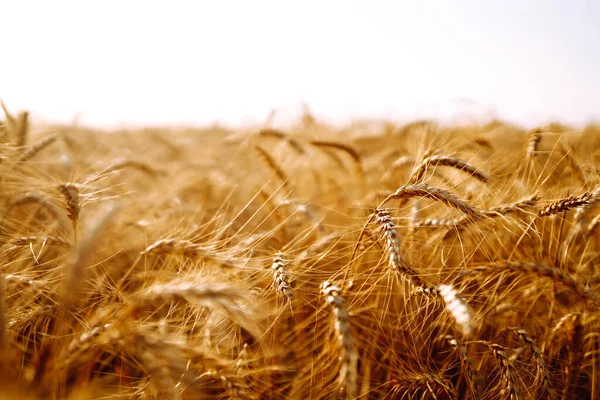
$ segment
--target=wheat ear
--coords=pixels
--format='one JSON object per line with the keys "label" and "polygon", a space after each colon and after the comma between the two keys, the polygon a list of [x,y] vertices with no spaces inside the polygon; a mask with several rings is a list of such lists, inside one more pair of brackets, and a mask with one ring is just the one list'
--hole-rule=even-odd
{"label": "wheat ear", "polygon": [[451,314],[456,324],[461,330],[464,335],[467,336],[472,332],[473,326],[473,320],[472,313],[468,305],[457,290],[451,285],[441,285],[437,288],[446,305],[447,312]]}
{"label": "wheat ear", "polygon": [[527,155],[530,160],[533,159],[537,151],[540,142],[542,138],[543,130],[537,128],[530,131],[528,135],[527,151]]}
{"label": "wheat ear", "polygon": [[[540,198],[538,194],[533,194],[513,203],[497,206],[486,209],[480,211],[482,215],[488,218],[494,218],[514,213],[525,209],[534,206]],[[472,219],[466,215],[462,215],[462,216],[450,219],[438,218],[427,218],[414,224],[414,228],[429,227],[437,227],[458,228],[472,222]]]}
{"label": "wheat ear", "polygon": [[513,331],[520,339],[530,349],[532,356],[536,363],[537,368],[536,381],[541,379],[541,384],[548,394],[550,399],[556,399],[556,393],[551,384],[551,380],[549,371],[544,360],[543,353],[537,345],[533,338],[530,336],[526,330],[516,327],[508,328]]}
{"label": "wheat ear", "polygon": [[58,190],[63,196],[65,200],[66,204],[66,208],[68,213],[68,217],[72,222],[74,241],[76,244],[77,240],[77,225],[79,218],[81,208],[81,204],[80,193],[78,186],[72,183],[66,183],[58,186]]}
{"label": "wheat ear", "polygon": [[260,146],[256,145],[255,149],[258,153],[263,161],[268,167],[279,179],[283,185],[287,189],[285,190],[291,191],[289,184],[289,180],[283,169],[279,166],[268,152]]}
{"label": "wheat ear", "polygon": [[30,147],[25,151],[21,155],[16,162],[17,165],[21,164],[29,160],[56,141],[59,135],[54,134],[43,139],[38,142],[34,145]]}
{"label": "wheat ear", "polygon": [[398,237],[397,228],[392,218],[390,211],[386,209],[379,209],[374,212],[376,220],[380,227],[380,236],[385,241],[384,250],[388,259],[388,264],[391,269],[409,281],[414,286],[418,288],[430,289],[432,287],[422,279],[416,270],[409,265],[402,255],[400,248]]}
{"label": "wheat ear", "polygon": [[600,308],[600,297],[590,288],[586,287],[581,283],[569,275],[566,274],[557,268],[533,263],[505,262],[500,262],[474,268],[473,271],[484,272],[500,272],[506,270],[539,276],[549,278],[556,282],[560,282],[565,286],[571,289],[582,298],[591,301],[595,306]]}
{"label": "wheat ear", "polygon": [[291,278],[287,270],[287,266],[289,263],[289,261],[285,260],[282,252],[276,252],[271,268],[274,274],[273,279],[275,288],[277,292],[282,294],[289,298],[293,297],[291,290]]}
{"label": "wheat ear", "polygon": [[271,137],[276,138],[280,140],[284,140],[286,142],[299,154],[304,154],[305,152],[304,148],[300,144],[300,143],[290,136],[283,132],[279,130],[271,128],[263,128],[258,131],[258,135],[265,137]]}
{"label": "wheat ear", "polygon": [[449,341],[450,345],[456,347],[460,357],[461,363],[464,367],[466,371],[466,379],[470,392],[474,399],[480,399],[481,397],[479,388],[477,384],[477,379],[475,371],[473,367],[473,363],[466,345],[464,343],[460,343],[453,337],[448,335],[444,337]]}
{"label": "wheat ear", "polygon": [[349,317],[343,298],[341,296],[341,288],[328,281],[321,283],[321,293],[325,296],[327,301],[332,306],[335,318],[335,327],[341,347],[341,355],[342,363],[339,374],[339,378],[340,386],[345,389],[347,399],[355,399],[357,386],[357,365],[358,357],[351,331]]}
{"label": "wheat ear", "polygon": [[26,110],[19,115],[18,123],[17,138],[17,145],[21,147],[26,145],[28,137],[30,125],[29,120],[29,114]]}
{"label": "wheat ear", "polygon": [[458,158],[446,156],[431,156],[425,158],[415,169],[411,175],[410,182],[415,183],[419,182],[422,180],[425,173],[429,167],[446,166],[457,169],[484,183],[489,182],[489,176],[480,171],[471,164]]}
{"label": "wheat ear", "polygon": [[574,196],[572,195],[562,199],[555,200],[551,202],[547,203],[539,210],[538,215],[541,217],[558,214],[562,212],[565,212],[573,208],[584,206],[588,204],[594,198],[591,192],[586,192],[578,196]]}
{"label": "wheat ear", "polygon": [[514,365],[507,353],[507,349],[503,346],[484,340],[480,340],[475,342],[487,346],[494,356],[496,360],[500,370],[502,385],[501,393],[506,400],[516,400],[520,398],[518,389],[516,385],[515,378],[516,373]]}

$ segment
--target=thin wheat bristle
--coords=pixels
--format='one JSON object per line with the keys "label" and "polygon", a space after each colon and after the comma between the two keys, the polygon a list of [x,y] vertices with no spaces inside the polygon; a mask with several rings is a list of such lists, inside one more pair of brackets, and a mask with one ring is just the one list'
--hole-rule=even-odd
{"label": "thin wheat bristle", "polygon": [[429,167],[446,166],[454,168],[466,173],[476,179],[484,183],[489,182],[489,176],[479,170],[471,164],[463,160],[454,157],[444,156],[431,156],[425,158],[420,165],[416,167],[414,171],[411,175],[410,181],[413,183],[417,183],[421,181],[425,173]]}
{"label": "thin wheat bristle", "polygon": [[357,365],[358,355],[354,344],[354,340],[351,332],[349,315],[346,309],[344,300],[341,296],[341,289],[330,281],[326,281],[321,284],[321,293],[326,296],[326,300],[333,308],[335,320],[335,326],[341,348],[341,357],[342,363],[339,373],[339,381],[341,386],[345,391],[347,400],[356,398],[356,392],[358,379],[357,374]]}

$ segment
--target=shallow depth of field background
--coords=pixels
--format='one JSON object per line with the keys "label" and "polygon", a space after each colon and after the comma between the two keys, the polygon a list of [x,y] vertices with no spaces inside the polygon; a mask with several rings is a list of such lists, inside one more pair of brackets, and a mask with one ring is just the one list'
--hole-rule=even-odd
{"label": "shallow depth of field background", "polygon": [[398,122],[431,117],[454,120],[500,118],[531,127],[555,120],[579,125],[600,117],[600,24],[600,3],[592,0],[560,1],[385,1],[205,1],[105,1],[96,3],[72,1],[2,1],[0,30],[3,40],[0,67],[0,97],[13,109],[29,109],[38,120],[98,125],[203,124],[218,121],[237,126],[252,123],[263,123],[273,108],[277,110],[275,122],[285,123],[298,115],[302,101],[318,116],[337,123],[362,117],[391,118]]}
{"label": "shallow depth of field background", "polygon": [[218,1],[0,2],[0,261],[0,399],[163,399],[176,400],[263,399],[579,400],[600,399],[600,27],[599,1]]}

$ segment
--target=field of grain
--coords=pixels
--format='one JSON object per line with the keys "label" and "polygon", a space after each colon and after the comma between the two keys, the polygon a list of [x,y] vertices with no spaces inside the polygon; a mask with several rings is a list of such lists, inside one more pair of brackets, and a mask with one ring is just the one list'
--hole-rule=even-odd
{"label": "field of grain", "polygon": [[426,120],[400,126],[389,123],[365,122],[343,127],[328,126],[307,113],[288,129],[262,128],[146,129],[106,132],[74,126],[38,127],[28,122],[28,114],[6,110],[0,126],[0,254],[0,399],[29,399],[600,399],[600,125],[579,129],[553,124],[529,131],[498,121],[478,126],[443,126]]}

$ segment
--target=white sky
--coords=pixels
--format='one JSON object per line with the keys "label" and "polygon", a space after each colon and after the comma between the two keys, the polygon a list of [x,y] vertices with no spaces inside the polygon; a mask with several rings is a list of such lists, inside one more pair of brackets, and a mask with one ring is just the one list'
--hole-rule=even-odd
{"label": "white sky", "polygon": [[600,0],[565,0],[343,1],[225,0],[199,1],[55,1],[0,0],[2,49],[0,60],[0,96],[11,110],[28,109],[38,116],[55,121],[71,121],[80,112],[83,124],[133,124],[206,123],[218,120],[234,124],[263,121],[274,107],[284,115],[297,114],[303,101],[317,114],[338,122],[353,117],[392,117],[398,119],[429,117],[448,117],[461,112],[498,116],[526,124],[555,119],[578,124],[600,116]]}

